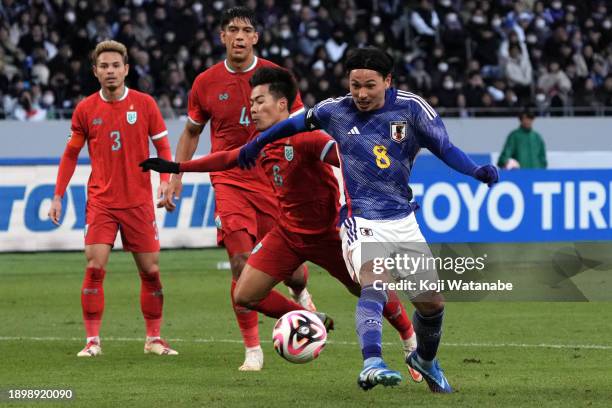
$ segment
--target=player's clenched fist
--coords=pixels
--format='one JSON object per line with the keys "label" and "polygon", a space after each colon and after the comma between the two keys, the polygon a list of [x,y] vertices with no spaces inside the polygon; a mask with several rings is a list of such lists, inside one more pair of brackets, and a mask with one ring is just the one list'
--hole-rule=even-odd
{"label": "player's clenched fist", "polygon": [[499,174],[497,169],[495,166],[488,164],[489,165],[484,165],[477,168],[474,173],[474,177],[480,181],[489,185],[489,187],[498,182],[499,178]]}

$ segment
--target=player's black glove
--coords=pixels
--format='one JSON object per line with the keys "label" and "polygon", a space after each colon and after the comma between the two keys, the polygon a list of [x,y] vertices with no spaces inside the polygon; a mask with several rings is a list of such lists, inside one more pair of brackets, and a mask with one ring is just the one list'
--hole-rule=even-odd
{"label": "player's black glove", "polygon": [[179,163],[165,160],[161,158],[149,158],[139,164],[143,172],[151,170],[161,173],[180,173],[179,168]]}
{"label": "player's black glove", "polygon": [[499,176],[497,168],[493,165],[487,164],[488,165],[479,166],[474,172],[473,176],[478,180],[484,183],[488,184],[489,187],[498,182]]}

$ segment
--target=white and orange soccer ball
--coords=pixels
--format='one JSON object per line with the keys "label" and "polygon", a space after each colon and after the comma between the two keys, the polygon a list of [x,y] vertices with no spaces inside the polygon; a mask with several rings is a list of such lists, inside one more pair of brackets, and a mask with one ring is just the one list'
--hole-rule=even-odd
{"label": "white and orange soccer ball", "polygon": [[289,312],[282,316],[276,323],[273,330],[273,344],[274,348],[279,355],[290,362],[300,364],[309,362],[317,358],[325,346],[327,337],[327,332],[324,325],[316,314],[305,310],[298,310]]}

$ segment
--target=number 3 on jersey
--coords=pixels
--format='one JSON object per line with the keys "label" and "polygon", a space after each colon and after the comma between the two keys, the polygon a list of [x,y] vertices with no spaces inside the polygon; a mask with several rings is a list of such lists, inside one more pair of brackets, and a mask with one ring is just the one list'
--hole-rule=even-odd
{"label": "number 3 on jersey", "polygon": [[113,131],[111,132],[110,133],[110,139],[111,137],[113,143],[112,148],[111,146],[112,151],[116,151],[120,150],[121,146],[120,132],[118,131]]}
{"label": "number 3 on jersey", "polygon": [[375,145],[373,149],[373,154],[375,155],[376,159],[376,164],[379,168],[384,169],[388,168],[391,164],[391,162],[390,158],[387,154],[387,149],[385,146],[381,145]]}
{"label": "number 3 on jersey", "polygon": [[249,126],[250,122],[249,117],[247,112],[247,108],[244,106],[243,105],[241,112],[240,121],[239,119],[239,124],[247,126]]}

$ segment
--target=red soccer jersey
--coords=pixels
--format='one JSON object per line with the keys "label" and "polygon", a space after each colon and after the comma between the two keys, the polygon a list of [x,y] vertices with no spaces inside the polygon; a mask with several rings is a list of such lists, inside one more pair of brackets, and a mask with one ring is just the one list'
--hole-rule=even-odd
{"label": "red soccer jersey", "polygon": [[333,140],[323,132],[315,131],[295,135],[266,146],[263,150],[258,163],[265,172],[274,189],[279,201],[281,212],[279,220],[280,226],[292,232],[307,234],[316,234],[325,232],[335,228],[338,220],[339,208],[339,192],[338,183],[330,166],[323,161],[330,148],[335,148]]}
{"label": "red soccer jersey", "polygon": [[149,157],[149,138],[154,140],[164,137],[168,133],[160,112],[153,98],[149,95],[126,88],[125,93],[119,100],[110,102],[103,98],[101,91],[91,95],[78,104],[73,115],[71,129],[73,138],[76,134],[87,141],[92,170],[89,178],[87,196],[89,201],[110,208],[131,208],[152,201],[152,192],[150,174],[141,171],[138,164]]}
{"label": "red soccer jersey", "polygon": [[[243,72],[236,72],[229,67],[226,60],[211,67],[199,75],[194,81],[189,97],[188,111],[189,121],[202,126],[211,119],[211,152],[226,151],[242,146],[255,136],[257,132],[250,116],[250,100],[251,88],[248,82],[256,70],[263,67],[278,67],[273,63],[261,58],[255,57],[253,64]],[[234,185],[247,190],[258,192],[270,192],[269,183],[264,180],[264,175],[257,171],[243,171],[237,167],[231,170],[211,173],[211,180],[212,184],[220,183]],[[298,94],[290,112],[294,113],[303,109],[303,104]]]}

